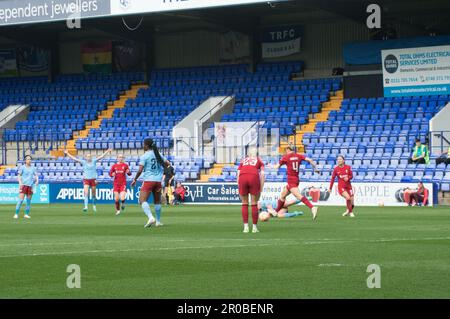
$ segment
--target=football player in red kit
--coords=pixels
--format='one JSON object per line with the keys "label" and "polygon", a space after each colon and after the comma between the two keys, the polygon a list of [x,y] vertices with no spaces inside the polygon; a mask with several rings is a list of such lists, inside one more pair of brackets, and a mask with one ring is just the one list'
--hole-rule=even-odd
{"label": "football player in red kit", "polygon": [[[298,188],[299,184],[299,169],[301,162],[305,161],[311,164],[315,172],[319,172],[316,167],[316,163],[311,159],[307,157],[303,154],[299,154],[295,152],[291,146],[286,148],[286,153],[281,159],[279,163],[274,168],[277,169],[283,165],[286,165],[287,169],[287,184],[285,188],[282,192],[275,212],[277,212],[282,209],[285,203],[286,197],[291,193],[300,201],[310,208],[313,216],[313,220],[315,220],[318,212],[318,207],[313,206],[309,200],[306,197],[302,196]],[[274,213],[273,210],[268,212],[272,214]]]}
{"label": "football player in red kit", "polygon": [[251,194],[251,201],[252,221],[253,225],[252,229],[252,233],[256,233],[259,232],[257,226],[259,214],[257,204],[263,188],[265,178],[264,171],[264,165],[260,158],[257,155],[256,149],[252,149],[248,151],[248,156],[242,159],[238,168],[237,179],[239,189],[239,193],[242,201],[242,215],[244,226],[244,233],[249,233],[248,220],[248,205],[249,207],[248,195]]}
{"label": "football player in red kit", "polygon": [[[128,165],[124,161],[124,155],[119,153],[118,158],[118,162],[111,167],[109,174],[112,177],[114,177],[114,188],[113,188],[115,199],[116,215],[119,215],[125,208],[126,186],[126,175],[131,176],[131,172]],[[120,206],[119,199],[122,201]]]}
{"label": "football player in red kit", "polygon": [[338,191],[340,195],[346,199],[346,203],[347,209],[343,216],[355,217],[353,213],[354,203],[354,194],[351,183],[351,179],[353,178],[352,170],[350,166],[345,164],[345,160],[344,156],[340,155],[337,158],[337,166],[334,168],[328,192],[331,192],[335,181],[336,176],[338,179]]}

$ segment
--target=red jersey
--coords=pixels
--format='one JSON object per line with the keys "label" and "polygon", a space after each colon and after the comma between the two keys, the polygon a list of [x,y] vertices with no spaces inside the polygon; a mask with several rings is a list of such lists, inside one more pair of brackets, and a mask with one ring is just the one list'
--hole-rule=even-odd
{"label": "red jersey", "polygon": [[264,168],[264,164],[263,163],[259,157],[246,157],[242,159],[238,169],[240,171],[240,175],[246,174],[250,174],[259,176],[259,171]]}
{"label": "red jersey", "polygon": [[[333,173],[330,184],[330,189],[332,189],[334,182],[336,177],[338,177],[338,187],[341,188],[351,187],[351,182],[350,182],[353,177],[352,171],[350,166],[348,165],[343,165],[342,167],[340,166],[336,166],[333,171]],[[347,182],[346,180],[345,182],[344,178],[348,178]]]}
{"label": "red jersey", "polygon": [[132,175],[128,165],[125,163],[115,163],[111,168],[109,174],[112,178],[114,173],[115,173],[114,178],[114,184],[122,185],[126,184],[126,175],[132,176],[130,175]]}
{"label": "red jersey", "polygon": [[305,161],[306,157],[304,154],[292,153],[291,154],[287,154],[283,156],[279,162],[279,165],[286,165],[287,169],[287,174],[288,178],[291,177],[297,177],[298,179],[299,173],[299,168],[302,161]]}

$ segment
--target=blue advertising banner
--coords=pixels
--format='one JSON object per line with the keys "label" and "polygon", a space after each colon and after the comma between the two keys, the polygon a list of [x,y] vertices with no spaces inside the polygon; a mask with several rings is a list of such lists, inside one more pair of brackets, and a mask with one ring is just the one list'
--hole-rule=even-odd
{"label": "blue advertising banner", "polygon": [[[84,193],[83,186],[80,182],[75,184],[50,184],[50,203],[79,203],[83,202],[84,197]],[[109,204],[114,201],[113,184],[98,184],[96,192],[98,204]],[[140,193],[141,183],[134,188],[127,187],[127,192],[126,199],[128,202],[137,203]],[[148,201],[151,203],[153,202],[153,197],[151,194]],[[90,191],[90,202],[92,199],[92,194]]]}
{"label": "blue advertising banner", "polygon": [[277,27],[269,29],[262,30],[262,58],[272,58],[283,57],[291,55],[300,52],[301,42],[302,30],[301,26],[286,26],[282,27]]}
{"label": "blue advertising banner", "polygon": [[[16,204],[18,199],[19,193],[19,184],[0,184],[0,204]],[[46,204],[50,203],[49,199],[50,189],[48,184],[40,184],[34,187],[33,190],[34,194],[32,198],[32,203],[37,204]]]}

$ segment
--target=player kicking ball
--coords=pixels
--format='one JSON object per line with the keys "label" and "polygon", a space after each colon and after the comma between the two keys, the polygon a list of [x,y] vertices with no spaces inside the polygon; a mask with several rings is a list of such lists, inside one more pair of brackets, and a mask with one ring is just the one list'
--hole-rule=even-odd
{"label": "player kicking ball", "polygon": [[275,212],[275,208],[277,207],[277,201],[275,200],[271,201],[271,200],[258,201],[258,208],[260,212],[261,213],[266,211],[269,212],[269,210],[273,212],[274,213],[270,216],[281,218],[290,218],[294,217],[301,216],[304,214],[302,211],[299,211],[289,212],[289,207],[300,203],[300,201],[296,199],[286,199],[286,200],[283,207],[277,212]]}
{"label": "player kicking ball", "polygon": [[302,202],[311,209],[313,220],[315,220],[317,216],[318,211],[318,207],[312,205],[310,201],[300,193],[299,188],[299,170],[300,164],[304,161],[308,162],[313,168],[315,172],[319,172],[316,167],[316,163],[311,159],[307,157],[303,154],[299,154],[295,152],[291,146],[286,147],[286,153],[280,160],[279,164],[275,165],[274,169],[278,169],[285,164],[287,168],[287,185],[283,190],[279,199],[275,210],[272,209],[268,211],[273,215],[278,212],[282,209],[285,203],[286,198],[289,194],[293,194],[298,200]]}
{"label": "player kicking ball", "polygon": [[[112,166],[109,173],[110,177],[114,177],[113,189],[115,200],[116,215],[120,215],[125,209],[126,187],[126,175],[130,176],[132,175],[130,170],[128,164],[124,162],[124,154],[119,154],[117,158],[117,163]],[[120,204],[119,199],[121,202]]]}
{"label": "player kicking ball", "polygon": [[344,156],[340,155],[337,158],[337,166],[334,168],[328,192],[331,192],[335,181],[336,177],[338,178],[338,191],[341,196],[345,198],[346,202],[347,209],[343,216],[355,217],[353,212],[354,204],[354,195],[351,183],[353,176],[351,167],[349,165],[345,165],[345,160]]}
{"label": "player kicking ball", "polygon": [[31,156],[27,155],[25,158],[25,164],[20,167],[18,175],[19,189],[19,198],[17,203],[15,212],[14,219],[18,219],[21,207],[26,195],[26,204],[24,218],[28,219],[31,218],[29,214],[30,213],[32,196],[33,196],[33,180],[36,187],[39,181],[36,167],[30,165],[32,160]]}
{"label": "player kicking ball", "polygon": [[251,198],[252,225],[252,233],[258,233],[257,222],[258,224],[259,214],[257,204],[264,185],[264,165],[260,158],[257,155],[256,149],[251,148],[248,152],[248,156],[242,159],[238,168],[237,177],[237,181],[239,190],[239,194],[242,202],[241,212],[244,225],[243,233],[249,233],[248,219],[249,194]]}

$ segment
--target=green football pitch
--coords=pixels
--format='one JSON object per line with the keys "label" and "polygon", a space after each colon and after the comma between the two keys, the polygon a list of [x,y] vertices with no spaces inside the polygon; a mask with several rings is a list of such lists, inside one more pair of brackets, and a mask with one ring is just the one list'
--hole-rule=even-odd
{"label": "green football pitch", "polygon": [[[450,298],[450,211],[449,207],[419,208],[361,207],[356,210],[357,217],[353,219],[340,216],[344,207],[321,207],[317,221],[313,222],[307,207],[304,216],[287,219],[273,219],[260,225],[260,234],[243,234],[239,206],[186,206],[163,208],[163,227],[144,229],[146,218],[137,205],[129,205],[123,215],[115,217],[113,205],[98,205],[98,212],[83,214],[81,205],[32,206],[31,220],[13,219],[14,206],[0,206],[0,298]],[[79,265],[81,288],[69,289],[66,284],[68,276],[67,267],[72,264]],[[367,268],[372,264],[380,265],[380,288],[368,289],[367,280],[370,275]]]}

